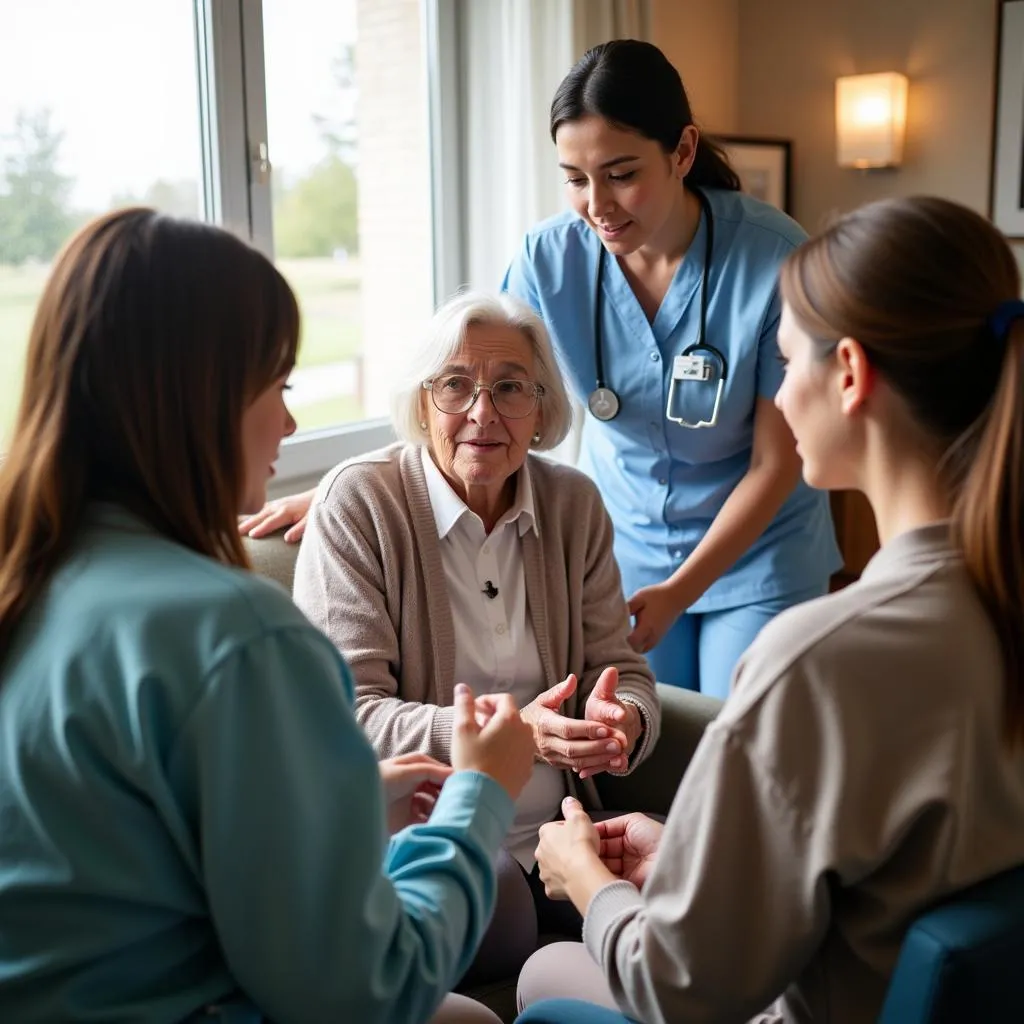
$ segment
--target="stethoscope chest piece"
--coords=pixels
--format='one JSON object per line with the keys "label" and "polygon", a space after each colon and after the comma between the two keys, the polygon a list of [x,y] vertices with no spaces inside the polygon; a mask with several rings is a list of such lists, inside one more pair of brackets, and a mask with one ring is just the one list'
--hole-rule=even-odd
{"label": "stethoscope chest piece", "polygon": [[620,401],[615,391],[607,387],[598,387],[589,394],[588,403],[589,410],[598,420],[609,421],[615,418],[620,409]]}
{"label": "stethoscope chest piece", "polygon": [[[725,354],[706,340],[707,328],[709,282],[714,244],[714,218],[709,200],[699,188],[692,190],[700,203],[706,224],[704,262],[701,272],[699,326],[698,339],[673,360],[665,418],[682,427],[693,429],[712,427],[717,423],[729,367]],[[602,285],[605,250],[601,245],[598,250],[593,311],[593,331],[595,354],[596,386],[587,399],[589,410],[599,421],[611,421],[620,411],[621,401],[616,392],[606,384],[603,353],[601,312],[602,304]],[[675,412],[679,385],[685,382],[714,383],[717,370],[717,381],[713,407],[709,416],[691,420]]]}

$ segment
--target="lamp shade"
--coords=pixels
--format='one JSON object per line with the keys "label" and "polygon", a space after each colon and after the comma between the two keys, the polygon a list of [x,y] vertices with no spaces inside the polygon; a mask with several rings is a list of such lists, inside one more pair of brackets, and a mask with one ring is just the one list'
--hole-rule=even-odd
{"label": "lamp shade", "polygon": [[870,168],[898,166],[902,160],[906,119],[907,77],[895,71],[875,74],[841,77],[836,80],[836,123],[838,164],[843,167]]}

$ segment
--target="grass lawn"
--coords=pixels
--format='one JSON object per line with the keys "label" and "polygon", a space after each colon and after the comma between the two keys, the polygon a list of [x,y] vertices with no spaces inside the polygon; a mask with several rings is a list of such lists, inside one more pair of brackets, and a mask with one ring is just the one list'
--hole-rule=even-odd
{"label": "grass lawn", "polygon": [[[279,267],[297,294],[303,317],[303,334],[299,363],[302,367],[319,366],[345,360],[361,352],[360,267],[356,259],[343,263],[326,259],[280,260]],[[0,265],[0,452],[12,427],[22,380],[24,352],[36,303],[48,273],[48,267],[33,266],[15,267]],[[360,418],[363,412],[354,397],[340,397],[298,409],[299,426],[309,429]]]}

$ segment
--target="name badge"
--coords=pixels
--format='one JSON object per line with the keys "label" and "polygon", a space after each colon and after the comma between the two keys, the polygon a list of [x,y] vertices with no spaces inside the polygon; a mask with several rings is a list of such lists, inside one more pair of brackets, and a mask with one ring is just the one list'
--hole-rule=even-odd
{"label": "name badge", "polygon": [[674,358],[673,371],[673,379],[681,381],[687,380],[706,381],[711,380],[712,368],[708,359],[700,355],[678,355]]}

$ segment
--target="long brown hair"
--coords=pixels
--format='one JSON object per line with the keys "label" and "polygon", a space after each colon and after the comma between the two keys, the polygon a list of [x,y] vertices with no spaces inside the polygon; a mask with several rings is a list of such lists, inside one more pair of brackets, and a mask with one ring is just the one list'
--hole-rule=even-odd
{"label": "long brown hair", "polygon": [[781,273],[781,292],[798,322],[826,353],[841,337],[854,337],[863,345],[869,362],[905,400],[916,421],[944,452],[937,469],[951,496],[953,538],[999,634],[1006,665],[1007,728],[1010,739],[1024,742],[1024,319],[1011,319],[1006,327],[992,316],[1002,304],[1020,299],[1020,271],[1006,240],[983,216],[940,198],[919,197],[879,201],[850,213],[791,255]]}
{"label": "long brown hair", "polygon": [[21,400],[10,448],[0,467],[0,659],[4,655],[14,629],[70,547],[91,501],[114,502],[128,509],[165,536],[226,564],[249,566],[236,524],[245,479],[240,423],[250,401],[293,367],[300,319],[294,294],[267,258],[224,230],[134,207],[100,217],[82,228],[59,254],[39,302],[29,341]]}

